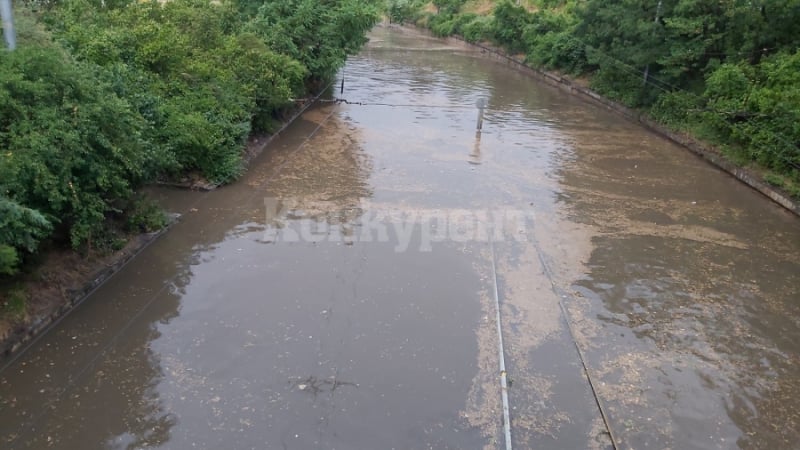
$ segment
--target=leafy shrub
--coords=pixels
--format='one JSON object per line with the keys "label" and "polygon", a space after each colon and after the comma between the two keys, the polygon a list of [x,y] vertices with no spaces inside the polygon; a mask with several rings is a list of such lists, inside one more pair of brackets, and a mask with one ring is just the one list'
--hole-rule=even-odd
{"label": "leafy shrub", "polygon": [[495,8],[493,13],[494,19],[490,33],[495,42],[505,47],[510,53],[525,52],[525,44],[523,40],[523,34],[526,27],[531,21],[532,14],[520,6],[515,5],[508,0],[502,0]]}
{"label": "leafy shrub", "polygon": [[772,186],[779,187],[783,187],[785,183],[782,177],[773,173],[766,173],[763,178],[766,183]]}
{"label": "leafy shrub", "polygon": [[467,0],[433,0],[432,4],[436,7],[439,14],[452,15],[458,13],[460,9]]}
{"label": "leafy shrub", "polygon": [[308,77],[319,79],[330,79],[344,63],[348,54],[354,54],[367,40],[365,34],[379,20],[378,10],[371,3],[355,0],[341,0],[325,2],[314,0],[286,0],[279,2],[266,2],[259,9],[257,15],[245,25],[245,29],[263,38],[272,50],[287,55],[303,64],[308,71]]}
{"label": "leafy shrub", "polygon": [[644,103],[642,100],[643,96],[646,91],[641,78],[638,74],[626,72],[621,72],[616,66],[601,66],[593,75],[591,79],[591,88],[606,96],[621,102],[627,106],[632,107],[642,106]]}
{"label": "leafy shrub", "polygon": [[454,33],[463,34],[463,27],[477,18],[477,14],[471,13],[465,13],[461,14],[458,14],[453,17],[453,27]]}
{"label": "leafy shrub", "polygon": [[569,32],[549,32],[539,37],[528,49],[527,60],[535,65],[551,69],[560,69],[570,73],[579,74],[584,72],[588,64],[586,58],[585,45],[577,39]]}
{"label": "leafy shrub", "polygon": [[18,268],[19,258],[16,249],[8,245],[0,244],[0,275],[12,275],[16,273]]}
{"label": "leafy shrub", "polygon": [[742,64],[722,64],[707,77],[704,96],[708,104],[703,119],[717,130],[720,136],[744,148],[749,158],[780,173],[796,176],[800,171],[800,95],[800,50],[791,54],[779,54],[769,58],[754,66]]}
{"label": "leafy shrub", "polygon": [[168,218],[162,209],[154,202],[144,198],[137,198],[127,212],[126,228],[132,232],[145,232],[150,233],[163,229],[168,223]]}
{"label": "leafy shrub", "polygon": [[20,205],[0,195],[0,274],[11,275],[16,272],[20,258],[19,252],[32,253],[36,251],[41,240],[48,235],[52,228],[51,224],[40,212]]}
{"label": "leafy shrub", "polygon": [[391,0],[388,5],[387,14],[391,22],[402,24],[408,22],[413,22],[420,17],[419,16],[420,8],[415,5],[411,0]]}
{"label": "leafy shrub", "polygon": [[460,33],[465,40],[469,42],[477,42],[490,38],[490,31],[492,28],[494,19],[490,16],[479,16],[463,24],[460,29]]}
{"label": "leafy shrub", "polygon": [[650,110],[651,115],[657,120],[662,123],[678,127],[682,127],[690,123],[692,120],[697,118],[702,106],[702,101],[698,96],[688,92],[679,91],[662,94]]}
{"label": "leafy shrub", "polygon": [[[211,2],[204,0],[141,1],[111,0],[100,6],[93,0],[76,0],[68,2],[30,3],[42,8],[41,17],[22,7],[16,11],[19,48],[0,57],[0,248],[0,274],[11,274],[48,236],[67,241],[75,248],[117,247],[120,238],[112,226],[128,208],[135,188],[158,177],[194,171],[217,183],[229,182],[241,174],[243,146],[252,129],[264,130],[294,107],[294,100],[329,78],[367,41],[365,35],[378,19],[375,3],[352,0],[267,2],[248,0]],[[129,211],[129,227],[147,230],[156,228],[162,220],[151,210],[140,211],[135,207]]]}
{"label": "leafy shrub", "polygon": [[39,211],[45,216],[58,221],[67,229],[73,246],[87,241],[100,226],[106,213],[113,210],[112,201],[128,197],[134,185],[142,180],[149,156],[141,136],[144,121],[98,77],[93,67],[73,62],[58,48],[34,48],[22,47],[4,57],[0,65],[0,147],[6,152],[0,161],[0,177],[5,183],[6,195],[13,201]]}
{"label": "leafy shrub", "polygon": [[432,32],[436,35],[442,37],[446,37],[452,35],[455,31],[455,27],[456,23],[452,16],[448,14],[437,14],[431,18],[431,21],[429,25]]}

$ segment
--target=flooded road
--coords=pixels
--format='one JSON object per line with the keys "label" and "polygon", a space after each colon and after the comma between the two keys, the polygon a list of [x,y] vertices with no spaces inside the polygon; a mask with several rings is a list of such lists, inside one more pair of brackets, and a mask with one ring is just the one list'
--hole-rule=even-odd
{"label": "flooded road", "polygon": [[[0,373],[0,443],[8,449],[227,448],[234,449],[495,449],[504,445],[494,290],[496,280],[502,321],[513,445],[520,449],[611,448],[611,435],[619,448],[796,448],[800,433],[800,220],[682,149],[613,114],[538,83],[467,48],[403,31],[378,27],[361,55],[350,60],[343,72],[345,104],[326,103],[313,108],[270,145],[239,182],[210,193],[158,190],[152,193],[184,218]],[[477,99],[489,100],[482,134],[476,135]]]}

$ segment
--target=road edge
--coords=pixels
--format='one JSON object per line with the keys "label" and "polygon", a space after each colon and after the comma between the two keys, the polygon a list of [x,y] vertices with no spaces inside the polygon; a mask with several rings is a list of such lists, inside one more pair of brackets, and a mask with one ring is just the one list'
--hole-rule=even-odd
{"label": "road edge", "polygon": [[[171,214],[169,223],[159,231],[137,235],[131,238],[134,243],[109,264],[93,272],[79,288],[69,292],[61,303],[55,305],[45,313],[34,317],[18,326],[4,338],[0,340],[0,365],[8,362],[22,349],[32,344],[34,340],[54,326],[87,299],[96,289],[100,287],[149,246],[168,231],[181,218],[179,214]],[[251,137],[243,150],[242,164],[243,171],[247,171],[251,163],[263,152],[266,147],[319,100],[332,85],[332,82],[303,102],[281,125],[276,131],[268,135]],[[156,183],[156,185],[176,188],[209,191],[217,189],[220,185],[197,183]]]}
{"label": "road edge", "polygon": [[21,324],[0,342],[0,362],[10,359],[21,349],[29,345],[37,338],[42,335],[80,305],[97,289],[105,283],[143,251],[171,228],[182,217],[178,214],[171,214],[169,222],[165,227],[155,232],[137,235],[132,238],[133,244],[109,264],[93,272],[83,284],[77,289],[69,290],[62,303],[53,306],[47,313],[32,318],[29,322]]}

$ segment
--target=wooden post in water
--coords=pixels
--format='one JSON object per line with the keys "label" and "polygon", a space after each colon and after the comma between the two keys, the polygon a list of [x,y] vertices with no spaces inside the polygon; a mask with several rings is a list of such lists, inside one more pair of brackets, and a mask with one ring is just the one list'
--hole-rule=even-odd
{"label": "wooden post in water", "polygon": [[486,104],[486,100],[481,96],[476,102],[476,107],[478,108],[478,112],[477,129],[479,133],[482,128],[483,121]]}

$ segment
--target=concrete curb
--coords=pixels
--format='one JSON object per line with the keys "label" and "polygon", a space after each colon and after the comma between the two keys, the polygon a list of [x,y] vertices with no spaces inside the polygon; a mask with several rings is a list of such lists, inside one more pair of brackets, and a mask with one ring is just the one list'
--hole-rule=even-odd
{"label": "concrete curb", "polygon": [[0,344],[0,361],[9,357],[47,331],[80,305],[98,288],[124,267],[146,248],[171,228],[181,217],[175,213],[166,227],[156,232],[139,235],[134,238],[137,242],[109,266],[104,267],[92,274],[87,282],[79,289],[69,291],[64,302],[44,315],[33,319],[30,323],[21,325],[5,339]]}

